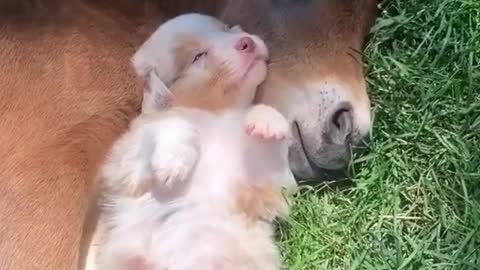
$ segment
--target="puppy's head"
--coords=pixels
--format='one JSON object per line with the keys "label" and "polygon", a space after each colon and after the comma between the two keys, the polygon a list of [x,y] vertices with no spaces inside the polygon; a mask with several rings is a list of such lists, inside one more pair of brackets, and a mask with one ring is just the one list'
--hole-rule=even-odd
{"label": "puppy's head", "polygon": [[[248,105],[252,102],[257,86],[266,78],[266,61],[268,57],[268,51],[263,41],[256,36],[245,33],[239,26],[230,28],[218,20],[209,16],[197,14],[186,14],[174,18],[162,24],[142,46],[133,57],[133,64],[137,73],[146,78],[150,76],[157,76],[173,94],[174,104],[209,110],[221,110],[234,107]],[[147,87],[148,91],[157,91],[152,87]]]}

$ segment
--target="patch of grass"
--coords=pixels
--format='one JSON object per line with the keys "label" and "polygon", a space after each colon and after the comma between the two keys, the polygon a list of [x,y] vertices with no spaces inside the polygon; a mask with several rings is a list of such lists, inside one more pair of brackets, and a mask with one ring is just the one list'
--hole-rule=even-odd
{"label": "patch of grass", "polygon": [[366,52],[368,59],[368,78],[375,115],[375,122],[367,154],[356,158],[349,170],[355,186],[343,190],[327,187],[307,190],[295,199],[291,219],[281,226],[280,245],[287,265],[293,270],[352,269],[480,269],[480,0],[391,0],[384,8],[384,14],[378,21]]}

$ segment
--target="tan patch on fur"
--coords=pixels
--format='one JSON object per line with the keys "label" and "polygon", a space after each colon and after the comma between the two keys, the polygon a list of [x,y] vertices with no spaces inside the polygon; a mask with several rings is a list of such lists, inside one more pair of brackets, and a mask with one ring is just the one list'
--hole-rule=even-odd
{"label": "tan patch on fur", "polygon": [[246,216],[249,220],[253,221],[264,220],[273,221],[276,217],[285,215],[288,210],[288,206],[280,187],[276,187],[270,183],[259,183],[255,184],[248,184],[242,185],[238,190],[235,196],[236,200],[235,204],[238,211]]}
{"label": "tan patch on fur", "polygon": [[186,71],[187,67],[191,65],[196,54],[201,52],[203,46],[204,46],[200,38],[189,35],[178,35],[178,36],[173,43],[177,45],[173,49],[174,61],[178,68],[176,74],[180,74],[180,78],[185,71]]}
{"label": "tan patch on fur", "polygon": [[179,44],[174,51],[176,63],[180,66],[179,76],[175,82],[169,87],[173,95],[173,105],[199,109],[214,112],[219,112],[233,107],[240,94],[237,86],[229,81],[230,77],[229,70],[210,55],[207,55],[205,61],[205,76],[200,80],[193,79],[187,75],[184,75],[187,66],[190,66],[196,54],[202,52],[202,43],[200,39],[189,36],[181,36],[176,43]]}
{"label": "tan patch on fur", "polygon": [[220,80],[213,78],[212,80],[208,81],[201,85],[197,84],[194,89],[189,87],[181,89],[178,94],[176,93],[173,98],[173,105],[199,109],[212,112],[220,112],[233,107],[237,100],[234,94],[229,94],[230,90],[232,92],[237,91],[236,87],[228,86],[223,86],[226,84]]}

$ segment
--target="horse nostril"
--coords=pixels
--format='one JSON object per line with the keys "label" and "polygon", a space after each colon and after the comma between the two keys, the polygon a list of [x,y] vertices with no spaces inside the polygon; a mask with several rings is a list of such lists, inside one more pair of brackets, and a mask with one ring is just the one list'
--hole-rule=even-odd
{"label": "horse nostril", "polygon": [[339,144],[343,144],[346,142],[353,131],[353,114],[350,106],[342,106],[333,113],[330,120],[330,136],[333,142]]}
{"label": "horse nostril", "polygon": [[345,126],[347,115],[350,111],[350,110],[343,108],[338,110],[333,114],[332,119],[332,123],[339,129],[340,129]]}

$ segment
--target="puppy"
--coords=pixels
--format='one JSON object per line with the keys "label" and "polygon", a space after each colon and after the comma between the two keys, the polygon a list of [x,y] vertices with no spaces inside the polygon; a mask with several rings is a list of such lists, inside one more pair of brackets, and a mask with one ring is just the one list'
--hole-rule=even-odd
{"label": "puppy", "polygon": [[[280,113],[265,105],[252,105],[256,89],[265,78],[268,51],[262,40],[255,36],[245,33],[238,27],[230,28],[214,18],[198,14],[186,14],[166,22],[151,36],[133,57],[133,63],[138,73],[148,82],[144,98],[144,113],[132,123],[130,129],[114,146],[101,174],[106,189],[105,220],[107,224],[107,235],[99,249],[97,269],[239,270],[267,270],[280,268],[278,252],[272,239],[274,218],[286,215],[288,208],[282,193],[283,188],[294,191],[296,184],[287,162],[287,139],[290,135],[289,125]],[[162,112],[158,111],[158,97],[165,97],[165,93],[170,93],[170,108]]]}

